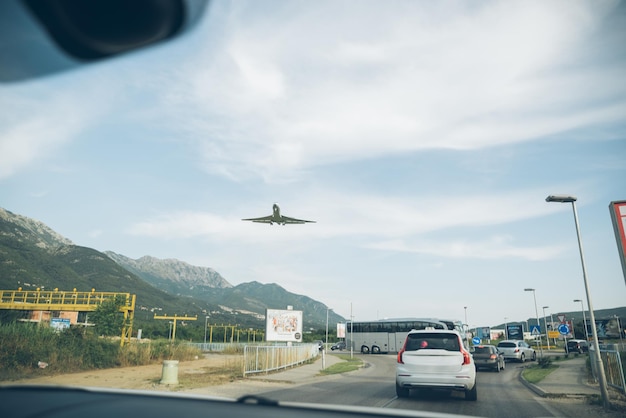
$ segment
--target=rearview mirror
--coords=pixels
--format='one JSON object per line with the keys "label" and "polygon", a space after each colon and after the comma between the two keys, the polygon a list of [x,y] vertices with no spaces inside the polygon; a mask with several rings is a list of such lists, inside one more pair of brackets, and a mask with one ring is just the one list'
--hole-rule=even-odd
{"label": "rearview mirror", "polygon": [[181,35],[193,27],[204,14],[208,0],[1,0],[0,5],[0,38],[2,42],[0,49],[0,82],[20,81],[62,71],[104,59],[127,53],[170,40]]}

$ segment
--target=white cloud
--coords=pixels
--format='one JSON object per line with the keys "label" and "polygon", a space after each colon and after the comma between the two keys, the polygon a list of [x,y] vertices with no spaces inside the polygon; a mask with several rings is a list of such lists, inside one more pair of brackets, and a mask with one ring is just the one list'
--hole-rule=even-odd
{"label": "white cloud", "polygon": [[[365,2],[357,11],[332,4],[308,5],[306,14],[292,14],[292,7],[274,5],[276,12],[257,17],[240,5],[233,10],[219,7],[213,19],[220,20],[222,44],[209,43],[180,74],[181,79],[167,84],[173,89],[166,95],[171,105],[179,110],[184,99],[184,116],[189,117],[190,106],[195,109],[197,122],[187,125],[206,159],[207,170],[234,178],[260,176],[270,181],[308,167],[332,162],[367,158],[374,155],[430,148],[472,149],[529,140],[578,127],[619,120],[626,110],[623,93],[626,88],[620,81],[622,64],[593,63],[594,55],[583,56],[580,51],[594,51],[588,37],[601,29],[602,19],[615,3],[565,2],[489,2],[471,7],[462,2],[428,6],[422,2],[386,4]],[[580,86],[593,86],[594,106],[588,109],[589,89]],[[326,19],[320,29],[320,18],[331,13],[333,19]],[[563,76],[562,67],[569,66],[569,76]],[[238,21],[244,14],[246,26]],[[179,88],[192,94],[177,93]]]}
{"label": "white cloud", "polygon": [[516,246],[510,237],[495,236],[485,241],[472,241],[468,240],[460,241],[455,239],[448,242],[426,242],[422,240],[418,243],[410,243],[400,240],[386,241],[371,244],[367,247],[388,251],[395,251],[424,254],[447,258],[462,258],[485,259],[491,260],[498,259],[517,258],[532,261],[537,261],[553,259],[565,251],[564,247],[551,246],[533,247],[524,247]]}

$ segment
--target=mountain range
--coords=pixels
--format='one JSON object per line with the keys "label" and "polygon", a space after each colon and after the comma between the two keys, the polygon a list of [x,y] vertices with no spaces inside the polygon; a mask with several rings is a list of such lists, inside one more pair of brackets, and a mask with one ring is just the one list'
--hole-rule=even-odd
{"label": "mountain range", "polygon": [[[0,289],[14,290],[21,286],[24,290],[49,289],[88,291],[94,288],[98,291],[127,292],[137,295],[136,318],[148,320],[156,313],[184,315],[210,316],[213,323],[234,323],[247,327],[263,328],[266,308],[283,309],[290,305],[296,310],[302,310],[305,329],[318,329],[326,327],[327,315],[327,306],[306,296],[292,293],[275,283],[265,284],[255,281],[234,286],[216,271],[208,267],[199,267],[174,259],[160,259],[149,256],[133,259],[111,251],[101,252],[94,249],[76,245],[41,222],[0,208]],[[328,321],[333,326],[338,322],[345,322],[344,318],[330,311]]]}

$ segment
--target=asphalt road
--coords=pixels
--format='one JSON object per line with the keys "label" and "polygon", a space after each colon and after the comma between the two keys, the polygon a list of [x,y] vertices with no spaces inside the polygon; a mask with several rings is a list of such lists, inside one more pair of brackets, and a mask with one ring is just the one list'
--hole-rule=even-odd
{"label": "asphalt road", "polygon": [[281,401],[369,406],[487,417],[604,417],[601,408],[584,404],[580,399],[546,399],[539,397],[527,389],[518,379],[520,363],[507,363],[507,368],[499,373],[479,370],[477,379],[478,389],[478,402],[465,401],[463,393],[439,391],[412,391],[410,398],[398,399],[395,394],[395,355],[368,355],[361,357],[368,363],[368,367],[356,372],[323,378],[315,382],[263,392],[263,396]]}

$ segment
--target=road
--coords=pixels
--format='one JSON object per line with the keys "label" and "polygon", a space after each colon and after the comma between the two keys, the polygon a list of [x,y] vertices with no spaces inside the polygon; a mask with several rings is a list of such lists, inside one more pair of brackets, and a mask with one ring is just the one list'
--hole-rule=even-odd
{"label": "road", "polygon": [[398,399],[395,394],[395,355],[368,355],[362,357],[368,366],[360,371],[324,378],[318,382],[263,392],[263,396],[281,401],[369,406],[399,409],[404,409],[487,417],[592,417],[597,418],[606,416],[598,406],[585,405],[580,399],[545,399],[537,396],[526,388],[518,379],[520,363],[507,363],[507,368],[499,373],[488,371],[479,371],[477,376],[478,392],[478,402],[465,401],[463,393],[431,391],[412,391],[410,398]]}

